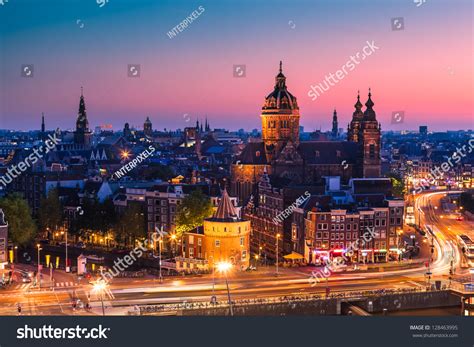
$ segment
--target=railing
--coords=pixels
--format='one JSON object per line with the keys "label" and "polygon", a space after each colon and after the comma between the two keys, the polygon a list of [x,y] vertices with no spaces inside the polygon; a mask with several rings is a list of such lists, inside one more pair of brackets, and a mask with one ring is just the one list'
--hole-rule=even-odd
{"label": "railing", "polygon": [[[329,294],[328,296],[324,295],[296,295],[275,297],[251,299],[244,299],[232,301],[233,307],[245,307],[259,305],[284,304],[293,304],[302,302],[321,301],[336,299],[349,299],[354,298],[380,296],[398,294],[429,292],[440,292],[438,291],[429,291],[424,288],[407,288],[405,289],[399,289],[395,290],[387,289],[364,291],[345,292]],[[130,311],[129,314],[134,314],[133,312],[142,314],[163,312],[187,310],[212,309],[229,307],[228,301],[215,301],[214,303],[210,302],[189,302],[165,304],[140,306],[136,306],[134,311]]]}

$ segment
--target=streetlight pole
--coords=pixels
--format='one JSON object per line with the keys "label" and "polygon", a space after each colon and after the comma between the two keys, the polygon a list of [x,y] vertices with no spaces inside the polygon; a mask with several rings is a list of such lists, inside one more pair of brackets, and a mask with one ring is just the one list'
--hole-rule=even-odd
{"label": "streetlight pole", "polygon": [[230,313],[232,317],[233,315],[233,309],[230,293],[229,285],[228,283],[227,272],[225,272],[225,278],[227,290],[228,297],[228,301],[230,309]]}
{"label": "streetlight pole", "polygon": [[280,235],[278,232],[276,235],[276,274],[278,277],[279,273],[279,266],[278,262],[279,254],[279,241]]}
{"label": "streetlight pole", "polygon": [[222,273],[223,272],[225,276],[226,287],[227,289],[228,300],[230,311],[230,315],[233,316],[233,309],[228,281],[227,273],[228,271],[232,266],[230,263],[226,262],[222,262],[217,265],[218,270]]}
{"label": "streetlight pole", "polygon": [[162,255],[161,251],[163,240],[162,241],[162,237],[160,234],[159,241],[159,279],[161,284],[163,279],[162,276]]}
{"label": "streetlight pole", "polygon": [[38,278],[39,288],[41,288],[41,276],[40,265],[41,267],[40,262],[40,251],[41,249],[40,244],[37,244],[38,253],[37,251],[38,259],[38,270],[37,274]]}
{"label": "streetlight pole", "polygon": [[66,267],[65,271],[68,272],[69,272],[68,259],[68,237],[67,228],[65,231],[65,255]]}

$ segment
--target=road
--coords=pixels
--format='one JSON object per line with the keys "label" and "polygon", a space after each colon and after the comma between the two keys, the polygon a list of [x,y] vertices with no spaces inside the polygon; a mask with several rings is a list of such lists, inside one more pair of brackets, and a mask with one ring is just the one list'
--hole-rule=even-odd
{"label": "road", "polygon": [[[435,237],[430,236],[420,240],[426,257],[410,264],[408,260],[394,268],[390,265],[374,265],[371,271],[355,272],[331,273],[327,281],[316,283],[310,281],[311,272],[316,267],[282,268],[277,278],[272,267],[260,267],[257,272],[232,272],[228,274],[229,284],[232,300],[262,298],[307,294],[325,294],[327,286],[331,293],[380,289],[397,289],[426,287],[427,281],[425,262],[429,261],[431,244],[434,250],[430,264],[432,275],[431,280],[441,279],[447,282],[452,259],[456,278],[464,278],[468,273],[466,268],[461,268],[463,257],[456,245],[456,236],[461,233],[472,234],[473,222],[450,220],[440,217],[439,201],[444,193],[440,192],[430,192],[415,197],[415,204],[422,226],[429,225]],[[167,277],[161,283],[156,279],[114,279],[103,292],[96,293],[86,279],[79,280],[73,275],[58,272],[55,277],[61,279],[53,290],[49,288],[36,289],[29,285],[22,284],[0,292],[0,315],[17,315],[17,303],[21,305],[23,315],[102,315],[102,298],[106,315],[122,315],[135,305],[187,302],[210,302],[211,296],[216,295],[218,301],[227,301],[227,294],[224,277],[220,274],[199,276]],[[78,299],[83,303],[89,302],[92,308],[89,312],[80,307],[73,308],[72,303]]]}

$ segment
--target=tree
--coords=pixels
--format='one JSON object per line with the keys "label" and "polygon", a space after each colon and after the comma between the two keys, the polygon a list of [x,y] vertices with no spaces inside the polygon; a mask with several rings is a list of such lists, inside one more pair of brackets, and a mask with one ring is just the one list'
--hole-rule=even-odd
{"label": "tree", "polygon": [[143,169],[142,174],[143,179],[148,180],[160,179],[164,181],[166,181],[172,178],[175,174],[173,170],[170,166],[167,166],[159,164],[154,164],[156,165],[151,165]]}
{"label": "tree", "polygon": [[213,212],[212,204],[208,196],[207,196],[199,189],[197,189],[183,199],[182,204],[178,208],[176,219],[176,231],[179,237],[185,232],[190,231],[203,224],[204,219],[210,217]]}
{"label": "tree", "polygon": [[58,189],[51,189],[46,198],[41,199],[40,207],[38,211],[38,222],[40,230],[44,230],[48,228],[54,231],[62,224],[62,207],[59,198]]}
{"label": "tree", "polygon": [[117,238],[125,241],[125,245],[129,243],[130,239],[133,246],[136,239],[142,239],[146,237],[145,220],[143,208],[140,204],[136,203],[130,202],[127,207],[124,213],[120,217],[116,227],[116,234]]}
{"label": "tree", "polygon": [[37,233],[37,229],[32,217],[30,209],[26,201],[20,196],[16,194],[11,194],[4,198],[0,199],[0,207],[4,212],[6,221],[8,222],[8,232],[10,240],[16,245],[26,245],[33,241]]}
{"label": "tree", "polygon": [[403,198],[405,191],[405,187],[402,179],[399,174],[395,173],[391,173],[387,176],[391,179],[392,185],[392,192],[395,197]]}

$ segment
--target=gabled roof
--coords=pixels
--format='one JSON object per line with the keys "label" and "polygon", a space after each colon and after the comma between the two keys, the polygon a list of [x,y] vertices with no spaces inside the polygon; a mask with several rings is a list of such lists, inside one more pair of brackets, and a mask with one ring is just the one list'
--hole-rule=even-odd
{"label": "gabled roof", "polygon": [[262,142],[251,142],[246,145],[236,162],[240,164],[257,164],[264,165],[268,163],[266,159],[264,143]]}

